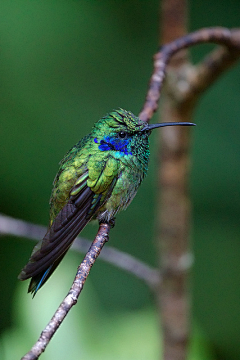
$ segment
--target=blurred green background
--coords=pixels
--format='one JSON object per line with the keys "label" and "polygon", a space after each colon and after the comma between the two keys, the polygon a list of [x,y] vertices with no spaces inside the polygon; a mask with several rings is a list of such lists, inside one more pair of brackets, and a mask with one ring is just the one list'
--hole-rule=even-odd
{"label": "blurred green background", "polygon": [[[152,55],[157,51],[159,28],[159,4],[157,0],[145,1],[70,1],[0,0],[0,110],[1,114],[0,127],[0,212],[35,223],[48,225],[48,203],[53,179],[58,169],[58,163],[69,148],[91,129],[94,122],[114,108],[123,107],[137,114],[142,106],[152,68]],[[240,64],[227,72],[203,95],[195,113],[194,120],[198,125],[193,132],[193,144],[191,186],[194,213],[192,235],[195,258],[192,280],[193,296],[193,336],[190,359],[205,359],[233,360],[240,358],[240,228],[239,224],[240,206],[239,182],[240,178],[240,118]],[[160,351],[158,325],[153,296],[145,285],[131,276],[99,260],[93,268],[77,306],[72,310],[52,341],[42,359],[118,359],[158,359]],[[33,300],[26,293],[28,284],[17,281],[17,275],[28,259],[34,243],[28,240],[2,236],[0,244],[1,269],[0,276],[0,359],[7,360],[19,359],[33,344],[69,288],[82,256],[70,251],[59,269]],[[151,158],[149,174],[128,210],[119,215],[110,237],[110,245],[130,253],[152,265],[157,263],[154,235],[156,178],[156,138],[151,138]],[[207,26],[218,26],[236,27],[240,25],[239,0],[190,1],[189,18],[189,30]],[[192,58],[196,63],[211,46],[193,49]],[[97,229],[96,225],[89,225],[82,233],[91,240]]]}

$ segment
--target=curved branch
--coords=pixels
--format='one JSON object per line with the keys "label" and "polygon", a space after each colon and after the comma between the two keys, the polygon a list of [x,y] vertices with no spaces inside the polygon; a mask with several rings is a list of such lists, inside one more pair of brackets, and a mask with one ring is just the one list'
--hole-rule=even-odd
{"label": "curved branch", "polygon": [[[160,281],[160,277],[159,273],[157,269],[153,268],[141,261],[132,256],[112,247],[108,246],[107,248],[102,249],[99,259],[103,260],[108,263],[112,264],[112,265],[130,273],[146,283],[150,288],[154,289],[159,285]],[[18,219],[13,218],[0,213],[0,234],[28,238],[28,239],[38,241],[42,239],[45,234],[47,229],[43,226],[34,224]],[[90,241],[81,237],[77,237],[70,249],[77,251],[81,253],[86,253],[91,245]]]}
{"label": "curved branch", "polygon": [[104,245],[108,240],[109,236],[110,226],[111,225],[102,223],[100,224],[98,232],[85,257],[82,262],[78,268],[74,281],[67,295],[63,301],[60,305],[52,318],[48,324],[42,332],[37,342],[27,354],[23,356],[21,360],[34,360],[38,359],[41,354],[45,351],[46,347],[55,333],[70,310],[77,302],[79,296],[81,292],[87,277],[91,269]]}
{"label": "curved branch", "polygon": [[[213,28],[204,28],[177,39],[174,41],[161,47],[159,51],[154,58],[154,71],[150,79],[149,88],[143,108],[138,116],[144,121],[149,121],[158,107],[158,103],[166,71],[166,68],[171,58],[180,50],[188,48],[193,45],[210,42],[228,47],[228,51],[235,60],[240,54],[240,30],[236,29],[230,30],[226,28],[215,27]],[[229,57],[222,56],[216,71],[216,75],[214,77],[214,68],[210,68],[206,73],[207,74],[206,78],[210,78],[210,70],[213,74],[212,81],[226,68],[225,63],[229,63]]]}

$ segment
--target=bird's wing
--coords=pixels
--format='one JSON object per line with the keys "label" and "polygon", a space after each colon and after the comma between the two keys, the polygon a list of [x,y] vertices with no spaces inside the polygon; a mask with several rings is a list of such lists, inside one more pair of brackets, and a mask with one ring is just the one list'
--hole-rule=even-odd
{"label": "bird's wing", "polygon": [[111,158],[107,158],[104,162],[93,163],[93,167],[88,166],[89,170],[84,173],[76,182],[70,192],[70,198],[68,202],[58,214],[54,220],[50,228],[41,242],[41,247],[36,247],[33,251],[28,263],[24,268],[19,276],[21,281],[45,272],[55,261],[57,266],[59,262],[58,259],[63,257],[76,237],[80,232],[96,213],[99,209],[107,200],[110,196],[117,180],[117,165],[112,162]]}

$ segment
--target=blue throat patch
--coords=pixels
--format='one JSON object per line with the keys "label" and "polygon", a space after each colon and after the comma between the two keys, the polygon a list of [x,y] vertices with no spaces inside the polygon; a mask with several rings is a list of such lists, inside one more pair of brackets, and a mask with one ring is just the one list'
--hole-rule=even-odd
{"label": "blue throat patch", "polygon": [[[118,151],[124,155],[132,155],[132,152],[128,151],[127,147],[129,143],[130,139],[121,139],[115,138],[108,136],[104,136],[104,139],[100,141],[100,145],[97,147],[102,151],[113,150]],[[94,138],[94,142],[98,144],[99,143],[97,139],[98,138]]]}

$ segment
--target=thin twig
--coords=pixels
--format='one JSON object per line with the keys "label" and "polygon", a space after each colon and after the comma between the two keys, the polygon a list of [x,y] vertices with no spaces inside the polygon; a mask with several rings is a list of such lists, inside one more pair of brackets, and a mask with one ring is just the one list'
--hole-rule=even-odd
{"label": "thin twig", "polygon": [[[112,247],[108,246],[102,250],[99,259],[103,260],[108,263],[130,273],[146,283],[150,288],[154,289],[159,285],[160,281],[160,276],[158,270],[152,267],[130,255]],[[4,235],[8,235],[26,238],[31,240],[38,241],[42,239],[46,232],[47,228],[43,226],[34,224],[18,219],[13,218],[0,213],[0,234]],[[77,237],[70,249],[77,251],[81,253],[86,253],[91,245],[90,241],[81,237]]]}
{"label": "thin twig", "polygon": [[76,276],[68,294],[60,305],[52,318],[41,334],[37,342],[27,354],[23,356],[21,360],[34,360],[38,359],[41,354],[45,351],[46,347],[68,313],[72,307],[76,304],[83,287],[88,275],[100,252],[104,245],[108,240],[110,228],[110,224],[100,224],[98,232],[94,240],[85,257],[79,267]]}

